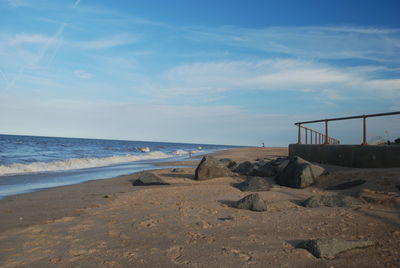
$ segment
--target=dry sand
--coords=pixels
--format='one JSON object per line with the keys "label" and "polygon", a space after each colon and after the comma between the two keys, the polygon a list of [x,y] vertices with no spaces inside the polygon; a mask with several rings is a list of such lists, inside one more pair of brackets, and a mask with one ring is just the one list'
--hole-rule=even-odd
{"label": "dry sand", "polygon": [[[267,204],[268,210],[264,212],[254,212],[232,208],[228,204],[249,194],[232,187],[233,183],[242,181],[241,177],[227,177],[198,182],[192,179],[197,160],[184,163],[194,168],[184,168],[182,172],[173,172],[169,169],[152,171],[172,185],[166,186],[132,186],[131,181],[137,178],[138,174],[51,189],[38,192],[10,197],[0,202],[0,267],[200,267],[400,267],[400,225],[399,210],[390,203],[367,204],[360,209],[338,208],[307,208],[300,206],[299,202],[314,194],[331,194],[336,192],[322,190],[327,186],[352,179],[366,179],[366,184],[342,192],[355,196],[362,188],[366,188],[399,194],[400,169],[356,169],[327,166],[329,174],[323,176],[317,185],[304,189],[293,189],[273,184],[271,191],[258,192]],[[378,244],[372,247],[352,250],[341,254],[332,260],[318,259],[305,250],[296,248],[297,241],[317,238],[371,239]],[[287,154],[286,148],[244,148],[218,152],[217,157],[229,157],[237,161],[254,160],[258,158],[273,158]]]}

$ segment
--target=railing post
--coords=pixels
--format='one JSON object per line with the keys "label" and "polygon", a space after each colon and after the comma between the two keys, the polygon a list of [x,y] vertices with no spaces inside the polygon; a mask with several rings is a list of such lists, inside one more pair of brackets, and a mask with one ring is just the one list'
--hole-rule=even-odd
{"label": "railing post", "polygon": [[329,144],[328,139],[328,120],[325,120],[325,144]]}
{"label": "railing post", "polygon": [[298,144],[301,144],[301,124],[298,124]]}
{"label": "railing post", "polygon": [[305,128],[305,144],[308,144],[308,130],[309,129]]}
{"label": "railing post", "polygon": [[312,141],[313,135],[313,131],[314,130],[310,129],[310,144],[313,144],[313,139]]}
{"label": "railing post", "polygon": [[363,141],[362,145],[367,145],[366,138],[366,116],[364,116],[363,119]]}

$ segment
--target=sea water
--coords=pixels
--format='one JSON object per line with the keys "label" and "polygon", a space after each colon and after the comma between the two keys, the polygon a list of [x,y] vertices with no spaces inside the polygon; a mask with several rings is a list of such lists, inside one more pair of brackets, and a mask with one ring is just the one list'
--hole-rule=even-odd
{"label": "sea water", "polygon": [[89,139],[29,136],[0,135],[0,199],[11,195],[35,191],[48,188],[85,182],[91,180],[108,178],[140,171],[157,168],[153,164],[153,162],[182,160],[200,155],[234,147],[235,146],[198,144],[136,141]]}

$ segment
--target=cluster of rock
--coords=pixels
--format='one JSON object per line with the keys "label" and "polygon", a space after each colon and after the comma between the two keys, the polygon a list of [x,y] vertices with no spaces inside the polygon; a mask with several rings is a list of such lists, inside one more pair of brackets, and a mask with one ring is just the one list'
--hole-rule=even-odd
{"label": "cluster of rock", "polygon": [[[316,183],[319,176],[325,173],[325,169],[317,165],[311,163],[299,157],[287,158],[278,158],[272,161],[267,161],[260,159],[253,162],[247,161],[238,164],[231,159],[226,158],[222,159],[218,159],[212,156],[204,156],[197,167],[195,173],[195,180],[207,180],[220,177],[240,176],[245,177],[245,181],[234,186],[244,192],[252,192],[267,191],[271,189],[271,184],[268,179],[274,178],[277,184],[284,186],[296,188],[304,188]],[[318,258],[332,259],[339,253],[355,248],[361,248],[374,245],[374,242],[367,240],[350,241],[332,238],[325,238],[321,239],[311,240],[304,241],[297,245],[298,248],[304,248]],[[324,195],[315,195],[303,201],[302,205],[309,208],[326,207],[337,207],[352,208],[362,206],[364,200],[378,200],[375,202],[390,202],[386,200],[382,201],[379,192],[361,192],[360,199],[340,194]],[[232,207],[239,209],[244,209],[257,212],[262,212],[267,210],[267,205],[258,193],[252,193],[231,204]],[[169,185],[157,176],[151,173],[145,172],[140,175],[133,183],[133,185]],[[329,187],[328,190],[342,190],[364,184],[366,180],[355,180]],[[392,198],[390,201],[395,206],[399,206],[399,199]],[[176,173],[183,172],[181,168],[176,168],[170,171]]]}
{"label": "cluster of rock", "polygon": [[217,159],[211,156],[206,156],[205,155],[196,169],[195,176],[195,180],[205,180],[220,177],[225,177],[234,175],[236,173],[240,175],[256,177],[275,177],[276,181],[279,185],[297,188],[304,188],[316,183],[317,178],[325,172],[325,169],[317,165],[315,165],[299,157],[294,157],[290,159],[286,158],[278,158],[275,160],[267,162],[260,160],[254,162],[246,161],[239,164],[230,159]]}

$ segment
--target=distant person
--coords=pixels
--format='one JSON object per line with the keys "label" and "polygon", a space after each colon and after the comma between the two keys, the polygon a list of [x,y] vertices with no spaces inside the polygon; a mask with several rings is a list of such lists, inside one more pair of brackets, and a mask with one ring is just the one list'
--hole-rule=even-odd
{"label": "distant person", "polygon": [[262,143],[262,147],[265,147],[265,145],[263,141]]}

